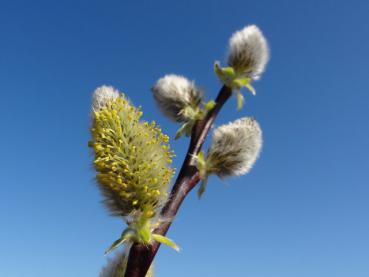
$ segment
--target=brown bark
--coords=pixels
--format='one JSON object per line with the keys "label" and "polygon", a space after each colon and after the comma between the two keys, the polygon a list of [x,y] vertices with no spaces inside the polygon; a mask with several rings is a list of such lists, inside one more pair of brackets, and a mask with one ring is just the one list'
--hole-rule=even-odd
{"label": "brown bark", "polygon": [[[196,185],[200,180],[198,171],[194,164],[193,156],[199,153],[217,115],[224,104],[232,94],[231,89],[223,85],[215,101],[216,103],[214,107],[203,120],[198,121],[193,128],[189,147],[184,161],[175,183],[173,187],[168,200],[160,212],[162,218],[174,219],[183,201],[188,194]],[[153,242],[151,245],[147,246],[135,244],[131,247],[125,275],[125,277],[145,277],[148,270],[160,246],[158,242]],[[173,220],[168,220],[155,229],[154,233],[159,234],[164,236],[167,232]]]}

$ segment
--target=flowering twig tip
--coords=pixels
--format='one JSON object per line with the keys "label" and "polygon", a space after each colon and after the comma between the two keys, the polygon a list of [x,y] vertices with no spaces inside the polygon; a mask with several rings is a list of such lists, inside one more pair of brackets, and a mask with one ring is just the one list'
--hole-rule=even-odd
{"label": "flowering twig tip", "polygon": [[258,158],[262,145],[262,132],[255,118],[245,117],[215,128],[212,141],[206,153],[201,150],[206,137],[223,105],[233,93],[236,97],[238,110],[243,107],[245,100],[240,89],[246,88],[251,94],[256,95],[252,82],[259,79],[264,70],[269,59],[269,50],[267,42],[257,25],[249,25],[233,34],[230,38],[227,65],[223,68],[219,62],[214,62],[214,71],[220,81],[224,84],[215,101],[204,101],[203,92],[193,82],[182,76],[171,74],[159,79],[151,89],[155,100],[163,113],[172,120],[182,124],[174,138],[192,135],[184,162],[169,197],[167,191],[170,180],[174,173],[174,169],[170,167],[174,155],[168,144],[169,139],[154,122],[141,121],[141,107],[137,108],[130,104],[126,97],[111,86],[102,86],[96,89],[93,95],[91,118],[92,122],[91,130],[92,138],[88,144],[95,153],[94,164],[97,182],[105,198],[105,203],[114,215],[122,216],[127,223],[127,227],[105,252],[105,256],[120,246],[125,245],[125,252],[116,256],[103,270],[101,277],[145,276],[152,277],[151,264],[160,244],[165,244],[178,252],[182,250],[175,242],[164,236],[171,224],[172,219],[190,190],[200,181],[197,197],[201,199],[207,188],[208,178],[212,175],[217,175],[221,180],[230,176],[238,176],[249,172]]}

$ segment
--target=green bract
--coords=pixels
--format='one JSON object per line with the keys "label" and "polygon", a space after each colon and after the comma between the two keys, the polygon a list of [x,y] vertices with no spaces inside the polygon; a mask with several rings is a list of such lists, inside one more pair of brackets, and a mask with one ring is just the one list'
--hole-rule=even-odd
{"label": "green bract", "polygon": [[178,246],[171,240],[167,237],[152,233],[152,228],[161,222],[157,222],[156,224],[152,224],[151,220],[144,217],[141,217],[131,223],[128,228],[127,228],[122,232],[121,236],[118,240],[114,241],[112,245],[105,251],[105,255],[121,245],[125,243],[131,243],[133,242],[145,245],[148,245],[155,241],[162,243],[178,251],[180,250]]}
{"label": "green bract", "polygon": [[179,129],[176,134],[175,139],[179,138],[183,135],[188,136],[192,135],[191,134],[192,129],[196,122],[196,121],[204,119],[204,118],[207,114],[207,113],[213,109],[215,105],[215,100],[211,100],[204,104],[202,109],[198,107],[195,111],[193,108],[189,107],[184,108],[181,112],[188,115],[189,120],[184,123]]}
{"label": "green bract", "polygon": [[244,102],[244,98],[240,90],[244,87],[248,89],[254,96],[256,93],[255,89],[253,88],[251,84],[252,78],[244,75],[243,76],[242,72],[238,72],[232,67],[226,67],[222,68],[219,64],[220,63],[215,63],[214,68],[215,73],[224,85],[235,90],[237,94],[237,109],[241,109],[243,106]]}

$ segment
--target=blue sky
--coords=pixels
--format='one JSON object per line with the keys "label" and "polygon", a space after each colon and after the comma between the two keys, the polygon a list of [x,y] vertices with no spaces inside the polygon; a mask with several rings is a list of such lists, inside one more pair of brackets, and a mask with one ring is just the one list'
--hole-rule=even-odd
{"label": "blue sky", "polygon": [[[157,111],[149,89],[157,78],[169,73],[182,74],[194,80],[205,89],[209,98],[215,97],[220,85],[212,71],[214,60],[224,61],[228,39],[233,32],[249,24],[257,24],[263,31],[271,46],[271,60],[262,79],[254,84],[257,91],[256,98],[246,93],[246,107],[238,113],[234,97],[227,103],[217,121],[217,125],[247,115],[256,117],[262,126],[265,141],[262,154],[252,172],[245,177],[228,179],[225,184],[212,177],[203,200],[199,201],[193,192],[186,200],[168,235],[182,247],[181,253],[162,247],[156,261],[156,276],[325,277],[369,277],[369,126],[368,64],[369,34],[369,1],[242,1],[238,0],[198,1],[9,1],[1,0],[0,5],[0,92],[1,100],[0,121],[1,179],[0,194],[0,276],[13,277],[72,276],[97,276],[106,259],[103,254],[106,248],[120,233],[124,226],[121,220],[109,216],[100,202],[101,198],[93,181],[94,173],[90,166],[92,158],[87,146],[91,92],[99,85],[110,84],[125,92],[136,105],[142,105],[145,119],[158,121],[165,132],[173,137],[178,126],[170,122]],[[170,141],[176,152],[175,167],[179,168],[188,140]]]}

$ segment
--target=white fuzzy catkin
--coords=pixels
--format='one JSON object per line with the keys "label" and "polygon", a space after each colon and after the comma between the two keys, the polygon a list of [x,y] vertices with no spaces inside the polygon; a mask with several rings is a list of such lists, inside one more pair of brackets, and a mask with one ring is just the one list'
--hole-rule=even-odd
{"label": "white fuzzy catkin", "polygon": [[194,83],[190,81],[185,77],[172,74],[163,77],[156,82],[152,89],[153,95],[162,113],[170,119],[176,122],[184,122],[189,120],[192,118],[187,118],[185,114],[181,113],[185,107],[191,107],[195,109],[201,104],[202,91],[196,87]]}
{"label": "white fuzzy catkin", "polygon": [[248,117],[244,117],[228,124],[223,125],[215,129],[212,141],[206,160],[209,165],[208,174],[214,173],[220,177],[237,176],[248,173],[251,169],[258,157],[262,146],[262,132],[259,125],[255,119]]}
{"label": "white fuzzy catkin", "polygon": [[114,88],[110,86],[103,85],[95,89],[95,90],[92,97],[92,110],[94,111],[98,111],[102,109],[106,104],[106,103],[119,97],[120,95],[119,91]]}
{"label": "white fuzzy catkin", "polygon": [[228,64],[235,69],[236,72],[256,80],[259,79],[260,75],[264,72],[265,67],[269,59],[269,50],[267,42],[265,38],[260,30],[257,26],[253,25],[249,25],[238,31],[234,33],[230,39],[229,43]]}

